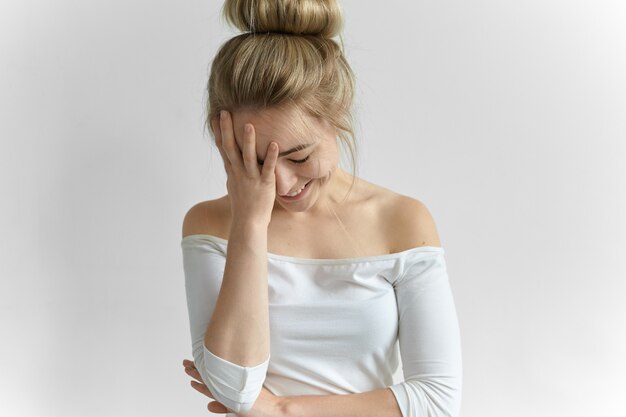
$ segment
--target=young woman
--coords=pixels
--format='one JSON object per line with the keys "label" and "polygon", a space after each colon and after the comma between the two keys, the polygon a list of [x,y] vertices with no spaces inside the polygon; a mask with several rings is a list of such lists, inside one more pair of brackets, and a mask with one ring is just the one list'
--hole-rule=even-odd
{"label": "young woman", "polygon": [[[340,34],[342,23],[341,9],[336,0],[226,0],[224,7],[225,18],[244,32],[223,44],[213,61],[208,86],[207,121],[227,172],[227,196],[194,205],[185,216],[181,241],[194,361],[183,361],[195,389],[213,399],[208,410],[243,417],[293,416],[338,417],[396,417],[457,416],[460,408],[462,370],[459,328],[444,257],[433,219],[424,203],[365,181],[354,175],[356,149],[350,114],[354,92],[354,75],[334,37]],[[353,174],[339,167],[339,141],[351,152]],[[393,385],[392,378],[401,356],[405,381]]]}

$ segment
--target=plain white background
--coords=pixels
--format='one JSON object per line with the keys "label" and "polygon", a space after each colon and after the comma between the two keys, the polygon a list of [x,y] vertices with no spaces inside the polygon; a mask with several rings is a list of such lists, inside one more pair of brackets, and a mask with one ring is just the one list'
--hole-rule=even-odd
{"label": "plain white background", "polygon": [[[356,112],[361,178],[424,201],[433,214],[444,246],[462,333],[464,370],[462,417],[625,416],[626,333],[625,329],[626,179],[626,4],[620,1],[372,1],[344,0],[346,54],[358,78]],[[204,416],[208,399],[192,389],[180,363],[191,356],[180,245],[182,217],[193,204],[225,194],[225,176],[219,155],[202,131],[204,90],[212,57],[223,42],[237,33],[218,18],[222,1],[80,1],[2,0],[0,8],[0,275],[0,393],[1,416]]]}

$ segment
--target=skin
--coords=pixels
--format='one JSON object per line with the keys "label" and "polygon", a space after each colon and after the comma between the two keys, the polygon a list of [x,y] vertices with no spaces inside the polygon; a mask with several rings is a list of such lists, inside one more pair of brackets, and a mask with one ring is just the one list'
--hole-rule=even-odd
{"label": "skin", "polygon": [[[241,417],[282,417],[284,414],[283,407],[280,396],[276,396],[264,387],[263,387],[253,407],[250,411],[237,414]],[[214,400],[214,398],[207,386],[203,382],[199,373],[195,366],[194,362],[189,360],[184,360],[183,365],[187,374],[196,380],[191,380],[191,386],[196,390],[214,401],[208,402],[207,409],[213,413],[224,414],[230,412],[229,409],[219,402]]]}
{"label": "skin", "polygon": [[[330,205],[335,205],[344,197],[351,177],[337,166],[339,162],[336,129],[323,120],[306,115],[292,107],[259,111],[241,110],[231,113],[225,111],[225,118],[215,119],[210,123],[229,178],[229,194],[233,218],[255,218],[262,222],[302,221],[325,216]],[[281,415],[283,406],[280,398],[264,387],[253,407],[248,413],[240,413],[240,417],[275,417]],[[186,373],[196,380],[191,382],[191,386],[199,392],[214,400],[213,395],[203,381],[193,361],[185,359],[183,363]],[[285,201],[281,196],[298,190],[311,181],[304,197],[296,201]],[[215,413],[228,413],[228,409],[216,400],[208,403],[208,410]],[[303,144],[310,146],[282,156],[277,154]],[[274,200],[271,205],[266,203],[270,198]],[[270,145],[279,145],[277,150]],[[268,171],[273,171],[273,178]]]}
{"label": "skin", "polygon": [[[240,147],[247,148],[249,161],[253,151],[259,161],[267,160],[274,174],[274,181],[267,199],[271,218],[269,229],[276,232],[276,241],[283,241],[287,235],[293,238],[285,247],[277,247],[276,253],[286,253],[290,242],[296,242],[296,256],[305,257],[302,252],[305,248],[294,237],[318,232],[334,220],[327,215],[331,209],[336,214],[353,178],[338,167],[337,144],[334,129],[317,119],[304,117],[300,127],[305,134],[298,134],[298,123],[293,130],[287,127],[298,115],[294,112],[268,110],[260,113],[238,111],[222,125],[216,119],[212,125],[218,147],[223,158],[228,157],[221,145],[219,131],[229,125],[232,130],[230,156],[241,155]],[[360,256],[397,252],[418,246],[441,246],[432,216],[421,202],[388,191],[358,179],[360,191],[351,197],[344,219],[359,242],[368,242],[367,246]],[[240,417],[284,417],[295,404],[299,407],[292,413],[300,415],[306,409],[313,415],[320,412],[320,398],[324,399],[326,415],[332,415],[337,409],[363,411],[362,415],[380,415],[393,412],[395,417],[401,415],[393,395],[387,388],[359,394],[317,397],[280,397],[263,388],[252,409],[247,413],[239,413]],[[228,413],[228,409],[214,399],[191,360],[183,360],[184,371],[195,380],[190,383],[192,387],[210,399],[208,410],[215,413]],[[279,195],[295,190],[310,179],[314,180],[312,187],[301,201],[290,203],[281,200]],[[276,153],[310,140],[316,146],[277,158]],[[314,247],[315,258],[334,257],[346,248],[340,246],[331,249],[331,256],[319,256],[319,248]],[[253,125],[253,135],[243,133],[246,124]],[[268,152],[268,145],[274,141],[280,149]],[[292,161],[308,157],[307,163],[299,165]],[[263,166],[248,163],[246,169],[256,168],[262,170]],[[233,208],[233,198],[227,195],[227,207]],[[390,219],[387,223],[375,223],[377,218]],[[370,224],[371,228],[359,229],[362,223]],[[385,241],[383,236],[393,236],[392,241]],[[345,257],[354,256],[352,251],[347,251]],[[249,197],[251,192],[243,192],[243,197]],[[391,215],[380,215],[382,209]],[[325,242],[326,247],[333,242]]]}
{"label": "skin", "polygon": [[[303,220],[326,214],[328,205],[334,205],[343,198],[348,187],[350,175],[338,167],[339,158],[336,134],[336,128],[326,122],[306,114],[301,114],[293,106],[259,111],[245,110],[236,111],[224,123],[232,123],[232,127],[239,152],[244,148],[244,127],[248,124],[253,127],[254,145],[258,161],[265,161],[270,143],[274,141],[282,152],[302,144],[312,144],[313,146],[278,158],[274,171],[275,177],[275,199],[271,215],[273,220],[277,215],[286,220]],[[313,180],[307,193],[302,200],[289,202],[279,197],[297,190],[310,180]],[[308,158],[304,163],[293,162],[303,160]]]}

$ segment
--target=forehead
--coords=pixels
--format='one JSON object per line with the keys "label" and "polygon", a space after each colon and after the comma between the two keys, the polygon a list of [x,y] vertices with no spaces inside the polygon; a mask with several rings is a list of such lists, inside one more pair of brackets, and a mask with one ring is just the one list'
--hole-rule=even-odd
{"label": "forehead", "polygon": [[282,108],[284,109],[244,110],[232,112],[234,131],[239,144],[244,136],[244,125],[249,122],[254,126],[255,136],[257,144],[267,146],[270,142],[274,141],[278,143],[280,148],[284,148],[287,146],[295,146],[302,143],[306,143],[317,140],[315,132],[319,131],[320,123],[317,119],[309,115],[303,113],[293,108]]}

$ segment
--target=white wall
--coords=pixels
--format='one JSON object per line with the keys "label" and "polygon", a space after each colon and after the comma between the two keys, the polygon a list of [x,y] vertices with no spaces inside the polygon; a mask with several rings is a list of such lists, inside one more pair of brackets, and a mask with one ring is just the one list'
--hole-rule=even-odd
{"label": "white wall", "polygon": [[[626,384],[625,280],[626,226],[626,144],[626,4],[619,1],[565,0],[417,2],[344,0],[346,53],[357,75],[361,177],[425,202],[435,217],[446,255],[462,331],[464,370],[463,417],[626,416],[622,395]],[[180,363],[191,356],[180,247],[182,217],[194,203],[224,195],[226,178],[218,154],[202,131],[203,99],[210,61],[220,44],[236,33],[218,18],[221,1],[71,1],[3,0],[0,4],[0,263],[0,393],[1,416],[204,416],[208,399],[191,388]]]}

